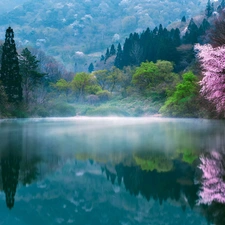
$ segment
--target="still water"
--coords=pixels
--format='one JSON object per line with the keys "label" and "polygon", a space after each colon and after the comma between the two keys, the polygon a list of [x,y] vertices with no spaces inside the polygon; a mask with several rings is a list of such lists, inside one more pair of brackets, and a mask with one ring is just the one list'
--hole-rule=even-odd
{"label": "still water", "polygon": [[98,225],[102,224],[119,225],[166,225],[190,225],[225,224],[225,121],[193,119],[131,118],[81,118],[22,119],[14,120],[0,120],[0,224],[9,225],[71,224]]}

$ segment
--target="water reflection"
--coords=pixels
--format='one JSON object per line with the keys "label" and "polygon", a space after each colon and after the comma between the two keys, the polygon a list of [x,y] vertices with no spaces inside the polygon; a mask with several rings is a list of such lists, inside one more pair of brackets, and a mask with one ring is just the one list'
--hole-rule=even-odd
{"label": "water reflection", "polygon": [[[11,225],[16,217],[27,223],[36,215],[36,224],[66,224],[70,223],[79,224],[149,224],[151,220],[156,224],[205,224],[209,223],[220,224],[224,215],[224,161],[225,154],[211,149],[222,149],[224,145],[225,129],[224,124],[217,121],[200,120],[136,119],[96,119],[34,120],[0,121],[0,141],[1,175],[0,184],[4,198],[0,193],[0,198],[15,215],[11,215]],[[8,213],[2,208],[0,200],[0,206],[4,213]]]}
{"label": "water reflection", "polygon": [[202,175],[200,179],[200,183],[201,185],[198,194],[199,195],[198,204],[204,204],[205,212],[207,219],[212,223],[220,225],[225,224],[225,192],[224,194],[225,188],[225,153],[213,150],[213,151],[204,154],[199,157],[201,162],[199,166],[202,172]]}

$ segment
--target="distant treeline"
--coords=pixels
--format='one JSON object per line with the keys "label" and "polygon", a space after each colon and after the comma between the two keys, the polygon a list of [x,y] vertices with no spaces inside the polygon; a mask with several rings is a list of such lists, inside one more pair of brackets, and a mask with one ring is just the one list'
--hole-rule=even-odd
{"label": "distant treeline", "polygon": [[[182,37],[181,32],[178,28],[169,30],[165,28],[160,24],[159,27],[155,27],[155,29],[151,30],[148,28],[140,34],[136,33],[131,33],[128,38],[126,38],[123,48],[119,42],[116,50],[114,43],[111,48],[106,50],[105,56],[102,56],[101,59],[107,61],[111,56],[116,55],[114,64],[117,68],[121,69],[126,66],[139,66],[142,62],[149,61],[155,62],[158,60],[165,60],[173,62],[178,65],[181,60],[184,60],[180,50],[182,45],[188,44],[203,43],[207,41],[206,37],[205,39],[206,31],[210,28],[210,24],[206,18],[205,18],[199,27],[196,24],[193,19],[191,19],[184,35]],[[184,69],[181,65],[178,70]],[[182,21],[185,22],[185,18],[182,18]]]}

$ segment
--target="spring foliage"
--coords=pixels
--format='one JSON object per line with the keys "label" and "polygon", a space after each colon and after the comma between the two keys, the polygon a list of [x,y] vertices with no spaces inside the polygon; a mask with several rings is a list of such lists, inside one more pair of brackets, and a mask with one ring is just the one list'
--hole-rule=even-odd
{"label": "spring foliage", "polygon": [[193,112],[197,112],[196,106],[197,107],[196,101],[195,100],[198,93],[197,83],[197,79],[195,75],[191,72],[186,72],[188,73],[183,74],[183,81],[180,83],[176,85],[176,89],[174,93],[168,98],[164,105],[160,110],[161,113],[166,116],[176,116],[180,117],[181,116],[186,117],[193,116]]}

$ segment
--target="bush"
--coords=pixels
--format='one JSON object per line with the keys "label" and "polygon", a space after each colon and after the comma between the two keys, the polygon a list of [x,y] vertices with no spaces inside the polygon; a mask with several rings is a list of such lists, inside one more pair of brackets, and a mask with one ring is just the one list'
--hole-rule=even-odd
{"label": "bush", "polygon": [[105,90],[101,91],[98,91],[97,94],[98,98],[99,96],[100,101],[108,101],[110,99],[111,95],[109,91]]}
{"label": "bush", "polygon": [[100,107],[94,108],[87,110],[86,115],[89,116],[129,116],[129,114],[127,112],[120,109],[116,107],[105,107],[107,106],[103,107],[102,106]]}
{"label": "bush", "polygon": [[93,95],[88,95],[86,98],[87,102],[90,104],[95,104],[99,102],[99,97],[97,95],[91,94]]}
{"label": "bush", "polygon": [[54,105],[52,105],[51,109],[48,111],[50,111],[49,115],[52,116],[56,116],[60,117],[61,115],[61,117],[74,116],[76,115],[76,111],[74,107],[68,104],[64,103],[57,103]]}
{"label": "bush", "polygon": [[161,107],[160,112],[161,113],[166,116],[179,117],[196,117],[198,113],[198,106],[197,102],[198,90],[197,78],[196,77],[192,72],[188,72],[183,75],[183,80],[181,83],[177,84],[175,92],[166,100],[165,104]]}

